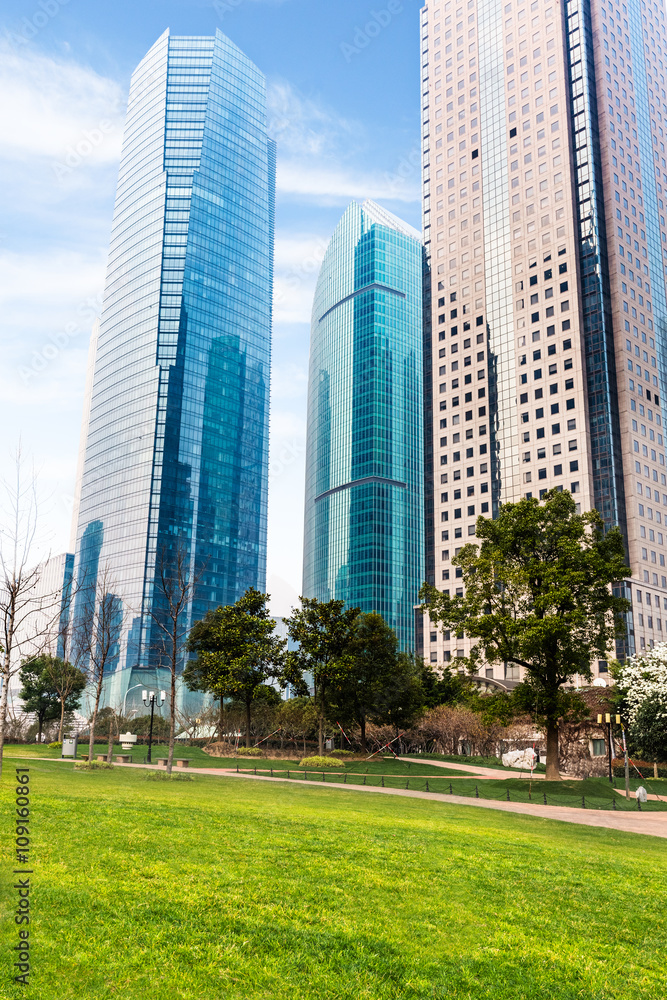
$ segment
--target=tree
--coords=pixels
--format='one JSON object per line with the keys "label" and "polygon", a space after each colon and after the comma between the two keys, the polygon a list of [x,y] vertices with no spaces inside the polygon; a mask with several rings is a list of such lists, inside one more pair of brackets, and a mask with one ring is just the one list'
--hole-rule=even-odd
{"label": "tree", "polygon": [[87,682],[86,674],[81,670],[62,658],[53,656],[46,656],[43,671],[44,677],[56,693],[60,704],[60,718],[58,739],[62,742],[63,736],[65,713],[74,711],[80,706],[81,696]]}
{"label": "tree", "polygon": [[89,760],[92,760],[95,729],[105,674],[110,666],[117,662],[123,617],[123,602],[113,591],[113,586],[108,568],[105,568],[87,600],[80,617],[75,626],[74,645],[80,662],[86,665],[90,683],[94,686],[95,697],[90,724],[89,747]]}
{"label": "tree", "polygon": [[318,723],[315,705],[310,697],[300,696],[282,702],[279,713],[279,721],[286,738],[294,741],[298,739],[302,740],[304,756],[306,752],[306,739],[312,736],[316,732]]}
{"label": "tree", "polygon": [[159,560],[155,583],[156,600],[151,615],[153,622],[155,638],[153,652],[159,656],[161,665],[166,665],[170,674],[170,727],[166,772],[172,774],[175,739],[176,713],[176,678],[186,647],[188,631],[188,614],[191,600],[198,577],[193,578],[190,571],[189,556],[184,546],[179,545],[173,553],[163,552]]}
{"label": "tree", "polygon": [[25,711],[35,713],[38,723],[38,741],[41,742],[45,722],[57,718],[60,713],[60,701],[57,693],[50,679],[45,673],[47,657],[42,656],[25,661],[19,669],[19,677],[22,685],[19,694]]}
{"label": "tree", "polygon": [[590,679],[590,660],[595,656],[606,656],[615,639],[625,634],[622,615],[630,609],[629,601],[613,595],[613,585],[629,575],[621,533],[616,527],[603,534],[603,522],[597,511],[578,514],[571,493],[551,490],[542,503],[534,497],[502,506],[496,519],[477,518],[476,534],[481,544],[465,544],[454,563],[462,568],[465,595],[453,597],[425,584],[421,592],[425,612],[443,628],[463,633],[473,642],[464,664],[474,673],[480,663],[511,662],[523,666],[537,717],[545,725],[547,740],[547,778],[559,780],[558,721],[572,711],[572,695],[562,688],[577,675]]}
{"label": "tree", "polygon": [[473,694],[474,686],[468,678],[457,671],[454,671],[447,666],[443,667],[441,673],[437,672],[428,664],[421,660],[420,667],[420,672],[425,708],[430,709],[443,705],[460,703],[468,699]]}
{"label": "tree", "polygon": [[390,724],[398,737],[400,730],[411,726],[422,714],[425,702],[422,681],[423,660],[411,654],[400,652],[397,657],[394,669],[381,688],[376,699],[372,717],[372,722]]}
{"label": "tree", "polygon": [[628,717],[630,741],[633,751],[644,760],[659,763],[667,760],[667,642],[658,644],[648,651],[633,656],[616,672],[619,691],[623,699],[623,706]]}
{"label": "tree", "polygon": [[398,641],[395,633],[378,612],[359,613],[356,619],[353,637],[350,646],[350,670],[344,675],[335,701],[340,708],[340,716],[346,721],[355,721],[360,726],[362,750],[366,751],[366,720],[373,715],[383,691],[393,680],[397,667]]}
{"label": "tree", "polygon": [[208,612],[204,618],[193,625],[188,641],[188,650],[198,653],[196,660],[189,662],[184,672],[184,680],[192,690],[207,690],[219,698],[230,697],[243,702],[245,709],[246,746],[251,746],[251,717],[253,700],[258,697],[269,679],[283,679],[283,658],[286,641],[274,635],[276,623],[270,616],[267,607],[269,596],[251,587],[233,604]]}
{"label": "tree", "polygon": [[51,635],[55,621],[59,621],[62,612],[60,588],[50,594],[41,592],[42,566],[33,563],[38,521],[35,476],[25,476],[23,459],[19,448],[15,459],[13,480],[2,482],[3,506],[0,533],[0,650],[2,683],[0,697],[0,772],[1,776],[10,685],[29,646],[31,652]]}
{"label": "tree", "polygon": [[318,739],[319,753],[324,754],[324,724],[330,696],[348,680],[351,670],[352,648],[359,608],[345,608],[345,602],[341,600],[321,602],[314,598],[300,597],[301,608],[293,610],[292,614],[286,621],[289,636],[299,644],[299,649],[288,653],[288,664],[295,678],[303,678],[303,673],[311,673],[318,716]]}

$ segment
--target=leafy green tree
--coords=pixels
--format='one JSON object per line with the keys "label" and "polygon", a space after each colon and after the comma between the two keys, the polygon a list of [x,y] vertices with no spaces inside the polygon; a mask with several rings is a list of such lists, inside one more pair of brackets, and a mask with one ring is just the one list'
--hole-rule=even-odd
{"label": "leafy green tree", "polygon": [[475,689],[473,684],[466,676],[452,670],[446,666],[439,673],[422,660],[417,662],[419,666],[424,699],[424,708],[429,709],[444,705],[452,705],[466,701]]}
{"label": "leafy green tree", "polygon": [[358,614],[350,647],[350,670],[343,677],[335,697],[335,705],[339,710],[338,715],[346,722],[353,721],[360,726],[362,750],[366,751],[366,720],[374,714],[384,688],[393,682],[397,667],[398,641],[395,632],[377,612]]}
{"label": "leafy green tree", "polygon": [[312,677],[315,701],[318,715],[318,742],[320,755],[324,755],[324,732],[325,720],[332,697],[348,682],[352,669],[352,651],[357,619],[360,613],[359,608],[345,608],[345,602],[341,600],[322,601],[301,597],[301,608],[293,610],[292,614],[286,621],[289,637],[299,644],[299,650],[287,653],[287,662],[290,673],[290,682],[303,684],[303,673],[309,673]]}
{"label": "leafy green tree", "polygon": [[286,739],[295,741],[299,738],[302,742],[304,755],[306,751],[306,739],[315,735],[318,723],[316,707],[312,699],[306,696],[299,696],[282,702],[279,712],[278,719]]}
{"label": "leafy green tree", "polygon": [[394,671],[378,693],[371,718],[373,722],[392,725],[398,737],[400,729],[408,728],[422,715],[425,705],[424,687],[422,682],[423,662],[420,658],[402,651],[397,657]]}
{"label": "leafy green tree", "polygon": [[624,636],[623,614],[629,610],[629,602],[613,595],[613,585],[631,574],[625,562],[623,538],[617,527],[603,534],[603,522],[597,511],[578,514],[571,493],[550,491],[542,502],[533,498],[502,506],[496,520],[478,518],[476,532],[480,544],[464,545],[454,563],[462,568],[465,595],[451,597],[426,584],[420,593],[430,617],[443,628],[461,632],[473,641],[469,655],[464,661],[471,673],[476,672],[480,663],[511,662],[524,667],[535,715],[545,727],[547,738],[547,778],[559,780],[558,745],[558,720],[572,715],[573,695],[562,688],[577,675],[591,678],[590,662],[594,656],[606,657],[616,638]]}
{"label": "leafy green tree", "polygon": [[56,693],[60,704],[60,719],[58,740],[62,741],[63,735],[65,713],[76,710],[80,706],[82,693],[87,683],[87,677],[84,672],[67,661],[55,656],[44,656],[43,677]]}
{"label": "leafy green tree", "polygon": [[196,659],[189,662],[184,671],[184,679],[190,690],[207,690],[220,699],[228,697],[244,702],[246,717],[246,746],[251,746],[251,719],[252,703],[268,680],[275,679],[281,682],[284,675],[284,653],[286,642],[274,635],[276,623],[270,616],[267,607],[269,596],[249,587],[235,604],[222,607],[210,612],[192,627],[188,640],[188,649],[197,654]]}
{"label": "leafy green tree", "polygon": [[[45,722],[55,719],[60,715],[60,699],[50,679],[45,672],[46,661],[50,658],[45,656],[40,656],[26,661],[20,666],[19,673],[21,684],[19,695],[26,712],[34,712],[38,722],[38,741],[41,742]],[[71,708],[66,707],[66,711],[71,711],[75,706]]]}

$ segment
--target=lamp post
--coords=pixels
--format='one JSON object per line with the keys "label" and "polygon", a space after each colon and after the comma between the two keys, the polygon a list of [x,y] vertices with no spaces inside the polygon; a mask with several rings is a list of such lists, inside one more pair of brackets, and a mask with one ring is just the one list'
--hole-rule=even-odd
{"label": "lamp post", "polygon": [[154,710],[156,702],[159,708],[163,704],[166,699],[166,691],[160,691],[158,696],[157,692],[144,690],[142,692],[142,701],[147,708],[150,704],[151,713],[149,733],[148,751],[147,756],[147,762],[151,764],[151,754]]}
{"label": "lamp post", "polygon": [[[604,716],[604,722],[608,727],[608,774],[610,783],[613,783],[612,758],[612,716],[607,712]],[[603,715],[598,713],[597,718],[598,724],[603,724]],[[621,720],[620,715],[616,715],[615,718],[616,724],[621,724]]]}

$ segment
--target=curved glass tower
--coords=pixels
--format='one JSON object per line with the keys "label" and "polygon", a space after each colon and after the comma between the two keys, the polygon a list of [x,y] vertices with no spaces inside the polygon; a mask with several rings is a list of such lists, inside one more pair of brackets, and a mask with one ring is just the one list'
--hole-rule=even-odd
{"label": "curved glass tower", "polygon": [[350,204],[332,237],[319,274],[312,313],[308,406],[303,594],[320,600],[341,599],[365,612],[378,611],[396,631],[402,649],[414,649],[414,607],[423,578],[422,293],[423,249],[420,234],[374,203]]}
{"label": "curved glass tower", "polygon": [[265,588],[271,309],[273,265],[275,155],[272,141],[267,138],[265,79],[251,61],[218,30],[215,37],[173,37],[165,31],[136,69],[131,81],[95,365],[78,515],[75,618],[82,613],[103,568],[112,580],[125,606],[118,666],[138,669],[158,666],[160,642],[153,617],[160,614],[159,574],[185,559],[196,586],[187,611],[190,623],[208,610],[234,601],[250,586]]}

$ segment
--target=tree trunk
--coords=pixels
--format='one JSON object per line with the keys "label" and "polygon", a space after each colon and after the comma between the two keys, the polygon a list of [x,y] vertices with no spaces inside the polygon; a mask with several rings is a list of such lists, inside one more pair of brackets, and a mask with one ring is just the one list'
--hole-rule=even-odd
{"label": "tree trunk", "polygon": [[547,737],[546,780],[560,780],[559,762],[558,731],[558,725],[550,720],[547,724]]}
{"label": "tree trunk", "polygon": [[251,703],[249,699],[246,699],[246,747],[250,749],[251,743]]}
{"label": "tree trunk", "polygon": [[303,737],[303,751],[305,757],[306,751],[306,735],[304,730]]}
{"label": "tree trunk", "polygon": [[170,696],[171,696],[170,713],[170,727],[169,744],[167,764],[167,775],[172,773],[174,751],[175,735],[175,699],[176,677],[176,663],[172,662],[171,667]]}
{"label": "tree trunk", "polygon": [[101,694],[103,678],[103,670],[101,670],[97,686],[95,703],[90,728],[88,759],[91,763],[93,756],[94,732],[98,711]]}
{"label": "tree trunk", "polygon": [[361,734],[361,747],[363,752],[366,753],[367,751],[366,736],[366,721],[365,716],[361,716],[360,722]]}
{"label": "tree trunk", "polygon": [[42,737],[44,718],[44,713],[38,715],[38,743],[41,744],[42,742]]}
{"label": "tree trunk", "polygon": [[110,716],[109,727],[108,743],[107,754],[107,763],[111,763],[112,759],[113,751],[113,715]]}
{"label": "tree trunk", "polygon": [[61,714],[59,732],[59,740],[62,744],[63,737],[64,727],[64,707],[65,701],[64,697],[61,697]]}
{"label": "tree trunk", "polygon": [[218,733],[218,737],[221,742],[224,737],[224,697],[222,694],[220,697],[220,708],[219,712]]}
{"label": "tree trunk", "polygon": [[322,711],[319,716],[318,739],[318,751],[321,757],[324,753],[324,716]]}

